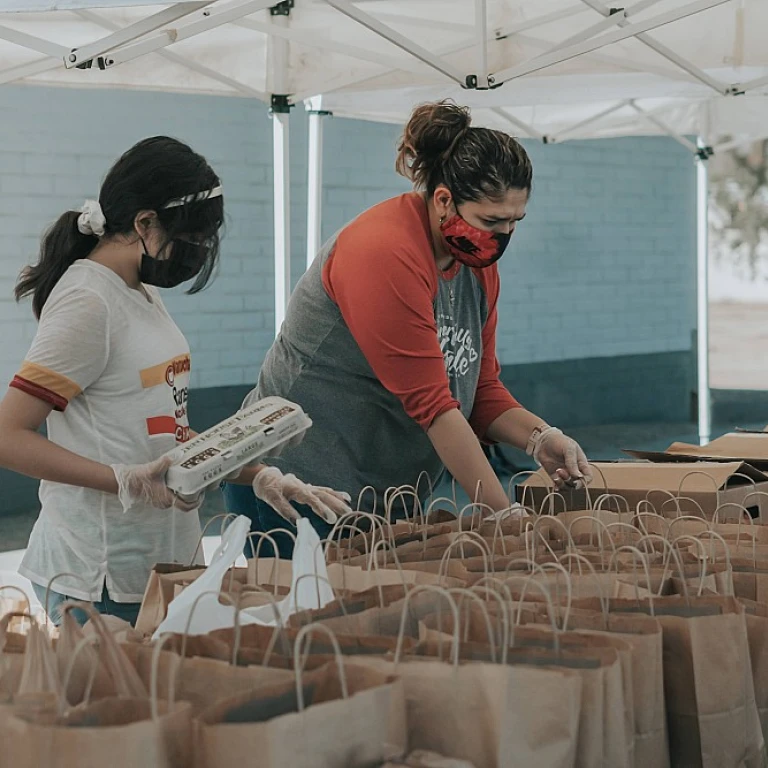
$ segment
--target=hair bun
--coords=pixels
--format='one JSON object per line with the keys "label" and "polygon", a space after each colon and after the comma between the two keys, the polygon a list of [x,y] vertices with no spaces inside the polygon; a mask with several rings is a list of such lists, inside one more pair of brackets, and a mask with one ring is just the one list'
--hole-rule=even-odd
{"label": "hair bun", "polygon": [[468,108],[460,106],[449,100],[423,104],[415,107],[405,128],[397,149],[396,169],[398,173],[418,183],[428,176],[435,164],[450,155],[456,145],[469,129],[471,124],[471,115]]}

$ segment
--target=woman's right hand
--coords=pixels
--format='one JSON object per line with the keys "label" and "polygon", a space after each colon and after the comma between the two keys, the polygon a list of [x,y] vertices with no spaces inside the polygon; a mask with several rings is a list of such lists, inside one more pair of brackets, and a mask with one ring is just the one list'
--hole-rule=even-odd
{"label": "woman's right hand", "polygon": [[173,461],[170,456],[163,456],[152,462],[140,465],[130,465],[116,464],[111,466],[118,484],[118,497],[125,512],[130,512],[138,505],[147,505],[160,509],[169,509],[173,507],[185,512],[197,509],[202,504],[202,493],[193,501],[184,501],[166,486],[165,479],[166,474]]}

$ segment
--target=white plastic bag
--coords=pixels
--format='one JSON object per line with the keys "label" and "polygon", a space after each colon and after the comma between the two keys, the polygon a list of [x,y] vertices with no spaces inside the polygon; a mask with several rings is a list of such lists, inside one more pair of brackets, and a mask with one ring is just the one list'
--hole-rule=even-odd
{"label": "white plastic bag", "polygon": [[[218,547],[205,571],[169,604],[166,618],[151,637],[155,640],[165,633],[205,634],[217,629],[232,627],[235,622],[235,606],[218,601],[223,579],[243,550],[250,528],[250,519],[240,515],[227,528]],[[321,608],[335,599],[328,581],[327,570],[318,534],[307,519],[298,520],[297,538],[292,561],[292,585],[289,594],[276,605],[282,622],[298,611]],[[255,624],[273,626],[277,624],[274,606],[270,604],[240,611],[240,625]]]}

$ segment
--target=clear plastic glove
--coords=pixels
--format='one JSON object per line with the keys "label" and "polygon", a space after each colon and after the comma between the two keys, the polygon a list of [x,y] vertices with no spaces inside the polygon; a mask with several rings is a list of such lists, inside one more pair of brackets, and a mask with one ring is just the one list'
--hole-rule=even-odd
{"label": "clear plastic glove", "polygon": [[267,503],[286,520],[295,525],[300,516],[290,502],[294,502],[308,506],[327,523],[334,524],[340,516],[352,511],[348,505],[351,500],[349,494],[336,491],[330,488],[310,485],[302,481],[293,474],[283,474],[277,467],[267,466],[256,474],[252,486],[256,497]]}
{"label": "clear plastic glove", "polygon": [[586,456],[580,446],[572,439],[563,434],[561,430],[553,427],[547,427],[538,437],[533,453],[534,460],[550,475],[557,489],[567,486],[578,489],[584,487],[592,481],[591,470]]}
{"label": "clear plastic glove", "polygon": [[147,505],[160,509],[175,508],[185,512],[195,510],[202,504],[203,493],[193,499],[182,499],[166,486],[165,481],[166,472],[173,462],[173,457],[166,455],[150,463],[139,465],[130,465],[116,464],[111,466],[118,483],[118,497],[125,512],[129,512],[139,505]]}

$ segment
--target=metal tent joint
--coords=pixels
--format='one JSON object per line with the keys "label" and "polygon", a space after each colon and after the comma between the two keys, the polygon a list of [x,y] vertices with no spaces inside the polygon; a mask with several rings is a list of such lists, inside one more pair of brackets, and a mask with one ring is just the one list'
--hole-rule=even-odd
{"label": "metal tent joint", "polygon": [[[75,65],[75,68],[82,70],[90,70],[95,62],[100,70],[106,69],[105,57],[99,56],[94,59],[92,58]],[[77,48],[73,48],[69,57],[70,61],[73,62],[77,61],[77,55],[76,57]]]}
{"label": "metal tent joint", "polygon": [[291,11],[295,5],[295,0],[284,0],[269,8],[271,17],[280,16],[290,16]]}
{"label": "metal tent joint", "polygon": [[714,155],[714,148],[708,145],[706,146],[699,147],[696,153],[697,158],[702,161],[707,161],[710,157]]}
{"label": "metal tent joint", "polygon": [[270,114],[288,114],[294,105],[290,100],[289,94],[272,94],[270,101]]}
{"label": "metal tent joint", "polygon": [[745,89],[738,85],[733,85],[726,89],[725,94],[727,96],[741,96],[745,94]]}

